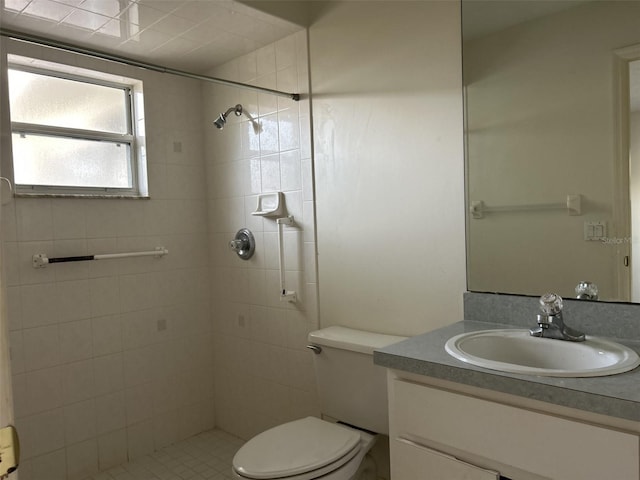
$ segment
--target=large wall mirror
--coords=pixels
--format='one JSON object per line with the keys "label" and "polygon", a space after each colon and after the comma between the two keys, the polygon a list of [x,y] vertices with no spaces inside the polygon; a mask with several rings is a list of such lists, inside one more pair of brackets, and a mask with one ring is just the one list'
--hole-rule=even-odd
{"label": "large wall mirror", "polygon": [[588,280],[598,285],[600,300],[640,302],[640,1],[498,1],[462,0],[467,176],[467,224],[468,290],[536,295],[551,291],[566,297],[574,297],[577,283]]}

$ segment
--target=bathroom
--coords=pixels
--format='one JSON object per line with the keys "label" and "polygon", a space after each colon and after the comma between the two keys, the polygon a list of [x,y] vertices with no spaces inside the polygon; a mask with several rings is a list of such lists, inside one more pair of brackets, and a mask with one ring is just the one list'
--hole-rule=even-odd
{"label": "bathroom", "polygon": [[[245,439],[283,421],[319,413],[311,360],[305,348],[307,333],[321,326],[341,325],[410,337],[463,319],[463,294],[467,287],[465,252],[465,194],[460,23],[460,6],[453,2],[350,2],[273,3],[279,15],[308,29],[295,28],[270,44],[211,69],[208,75],[302,93],[301,101],[109,64],[109,74],[140,77],[144,84],[150,200],[103,199],[19,198],[2,205],[3,266],[14,392],[16,415],[25,452],[36,452],[24,459],[20,477],[80,479],[213,427]],[[301,297],[295,305],[280,302],[278,295],[277,226],[272,219],[252,216],[259,192],[284,191],[287,212],[295,217],[296,226],[284,229],[288,286]],[[32,268],[31,257],[37,253],[64,256],[146,250],[165,246],[170,254],[160,259],[139,258]],[[253,230],[258,250],[254,259],[242,263],[227,248],[228,240],[243,226]],[[238,102],[263,125],[257,134],[249,121],[230,123],[221,131],[211,124],[219,114]],[[99,70],[106,63],[57,51],[49,60]],[[21,45],[11,53],[37,56],[41,48]],[[3,129],[2,158],[7,159],[7,132]],[[418,249],[406,238],[418,238]],[[8,125],[4,107],[2,125]],[[313,101],[304,96],[311,88]]]}

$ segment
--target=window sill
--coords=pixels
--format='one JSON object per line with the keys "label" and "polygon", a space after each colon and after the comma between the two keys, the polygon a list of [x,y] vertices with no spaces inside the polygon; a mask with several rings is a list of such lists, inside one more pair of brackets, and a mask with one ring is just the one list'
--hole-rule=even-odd
{"label": "window sill", "polygon": [[139,195],[109,194],[96,194],[92,193],[80,194],[54,193],[32,193],[16,192],[12,195],[16,198],[62,198],[103,199],[120,199],[143,200],[150,200],[150,195],[143,196]]}

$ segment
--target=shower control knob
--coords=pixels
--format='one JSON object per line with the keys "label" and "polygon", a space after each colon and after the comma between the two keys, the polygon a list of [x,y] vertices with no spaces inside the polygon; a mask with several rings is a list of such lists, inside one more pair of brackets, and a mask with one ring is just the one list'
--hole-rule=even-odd
{"label": "shower control knob", "polygon": [[244,228],[237,232],[234,238],[229,243],[229,248],[234,251],[241,259],[246,260],[252,257],[255,251],[255,240],[253,235],[248,229]]}
{"label": "shower control knob", "polygon": [[246,247],[245,246],[245,242],[241,240],[231,240],[229,243],[229,247],[236,252],[241,250]]}

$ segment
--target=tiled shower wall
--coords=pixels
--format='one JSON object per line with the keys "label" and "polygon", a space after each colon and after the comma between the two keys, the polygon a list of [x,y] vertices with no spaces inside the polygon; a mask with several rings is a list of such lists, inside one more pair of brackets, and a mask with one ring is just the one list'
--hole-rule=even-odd
{"label": "tiled shower wall", "polygon": [[[211,272],[213,305],[216,425],[221,429],[245,438],[284,421],[319,413],[311,355],[305,347],[307,333],[317,327],[317,296],[309,99],[305,94],[300,102],[260,93],[208,84],[204,89],[205,142],[212,268]],[[289,92],[308,93],[307,33],[300,32],[222,66],[210,73],[220,77]],[[276,219],[250,215],[256,208],[258,193],[284,191],[287,214],[295,216],[295,227],[284,227],[286,289],[297,291],[299,299],[295,305],[280,301]],[[227,246],[237,230],[248,227],[255,236],[257,249],[254,257],[247,261],[240,260]],[[247,115],[236,117],[232,114],[223,130],[217,130],[212,123],[217,115],[238,103],[242,104]]]}
{"label": "tiled shower wall", "polygon": [[[210,272],[208,266],[207,205],[203,145],[202,86],[197,82],[15,43],[14,52],[144,80],[150,200],[47,198],[18,198],[3,206],[1,227],[9,313],[15,411],[22,444],[21,480],[77,480],[213,426],[212,330],[210,312]],[[33,253],[61,256],[150,250],[163,245],[171,252],[161,260],[148,257],[57,265],[35,270],[30,263]]]}

